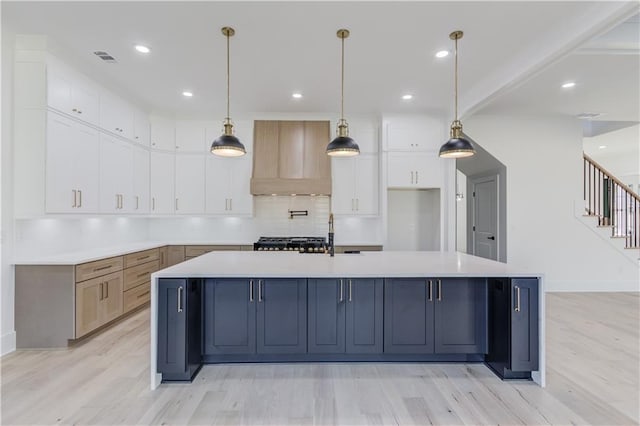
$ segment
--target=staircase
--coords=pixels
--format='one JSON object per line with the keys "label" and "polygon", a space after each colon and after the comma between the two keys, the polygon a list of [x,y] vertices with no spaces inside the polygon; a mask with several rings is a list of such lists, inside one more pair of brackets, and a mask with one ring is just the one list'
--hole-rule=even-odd
{"label": "staircase", "polygon": [[637,260],[640,254],[640,197],[626,187],[627,186],[587,155],[583,153],[584,193],[584,217],[594,218],[596,226],[601,229],[603,234],[621,242],[615,244],[622,247],[628,256]]}

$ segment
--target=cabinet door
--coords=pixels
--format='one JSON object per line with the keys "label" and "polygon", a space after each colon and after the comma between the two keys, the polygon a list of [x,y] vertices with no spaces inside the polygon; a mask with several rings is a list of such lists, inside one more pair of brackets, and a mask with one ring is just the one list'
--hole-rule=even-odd
{"label": "cabinet door", "polygon": [[355,191],[354,187],[356,160],[355,158],[332,158],[332,181],[331,208],[332,212],[337,215],[351,215],[355,214]]}
{"label": "cabinet door", "polygon": [[185,300],[186,289],[186,279],[160,279],[158,285],[158,317],[157,321],[158,327],[157,369],[160,374],[184,374],[187,369],[187,352],[186,348],[187,340]]}
{"label": "cabinet door", "polygon": [[185,261],[185,246],[181,245],[172,245],[168,247],[167,251],[168,261],[168,266],[172,266]]}
{"label": "cabinet door", "polygon": [[359,147],[361,154],[374,153],[378,153],[378,148],[379,144],[378,139],[378,122],[354,120],[349,120],[349,126],[350,136],[355,140]]}
{"label": "cabinet door", "polygon": [[134,113],[134,128],[133,137],[134,141],[144,146],[148,147],[150,144],[150,122],[148,117],[143,111],[136,110]]}
{"label": "cabinet door", "polygon": [[415,186],[419,188],[439,188],[443,186],[443,170],[446,160],[439,158],[438,153],[422,153],[413,155],[412,162],[413,166],[412,167],[415,171]]}
{"label": "cabinet door", "polygon": [[159,262],[158,269],[160,270],[168,267],[169,265],[168,250],[168,246],[164,246],[159,248]]}
{"label": "cabinet door", "polygon": [[177,121],[175,129],[175,148],[176,152],[192,152],[199,153],[210,152],[206,149],[205,136],[205,127],[204,123],[197,121]]}
{"label": "cabinet door", "polygon": [[345,353],[345,279],[308,279],[308,353]]}
{"label": "cabinet door", "polygon": [[134,125],[133,110],[125,101],[113,95],[104,92],[100,98],[100,124],[103,129],[128,139],[133,139],[133,129]]}
{"label": "cabinet door", "polygon": [[279,354],[294,353],[305,353],[307,349],[307,283],[305,279],[266,279],[259,280],[257,314],[257,353],[275,353]]}
{"label": "cabinet door", "polygon": [[201,214],[205,212],[205,159],[203,155],[183,155],[177,154],[175,158],[175,214]]}
{"label": "cabinet door", "polygon": [[394,117],[389,120],[385,120],[384,126],[386,133],[386,149],[389,151],[437,151],[442,143],[447,139],[444,126],[442,120],[425,116],[418,117]]}
{"label": "cabinet door", "polygon": [[383,279],[349,279],[345,294],[346,298],[346,353],[382,353],[383,349]]}
{"label": "cabinet door", "polygon": [[244,156],[239,158],[230,158],[228,163],[230,168],[229,207],[229,211],[234,215],[251,215],[253,212],[253,196],[250,192],[250,185],[252,161],[252,155],[249,153]]}
{"label": "cabinet door", "polygon": [[415,171],[413,168],[412,154],[389,153],[387,159],[388,170],[387,177],[387,187],[392,188],[407,188],[415,186]]}
{"label": "cabinet door", "polygon": [[106,213],[123,213],[129,210],[132,206],[131,200],[133,173],[133,153],[131,145],[104,134],[100,135],[100,211]]}
{"label": "cabinet door", "polygon": [[97,90],[88,84],[81,81],[74,81],[71,87],[71,112],[78,118],[84,121],[97,125],[99,122],[99,98]]}
{"label": "cabinet door", "polygon": [[123,312],[123,272],[118,272],[107,276],[103,277],[103,298],[101,306],[101,322],[104,324],[120,316]]}
{"label": "cabinet door", "polygon": [[511,371],[534,371],[539,369],[539,350],[538,346],[539,338],[538,311],[539,306],[538,295],[538,279],[512,279],[511,284],[511,341],[510,345],[511,353]]}
{"label": "cabinet door", "polygon": [[222,158],[212,155],[206,156],[206,213],[211,214],[229,214],[229,191],[231,175],[230,169],[232,161],[238,160],[231,158]]}
{"label": "cabinet door", "polygon": [[435,353],[487,353],[487,285],[485,279],[452,278],[432,281],[435,286]]}
{"label": "cabinet door", "polygon": [[133,147],[133,184],[132,193],[130,199],[126,200],[125,205],[130,206],[132,211],[136,213],[149,213],[149,188],[150,162],[149,151],[138,147]]}
{"label": "cabinet door", "polygon": [[100,307],[103,295],[103,280],[96,278],[76,284],[75,309],[75,337],[78,338],[97,328],[101,325]]}
{"label": "cabinet door", "polygon": [[205,354],[248,354],[255,353],[256,345],[256,309],[255,305],[256,293],[257,280],[239,279],[206,279],[204,286],[204,332],[203,336]]}
{"label": "cabinet door", "polygon": [[384,352],[393,353],[433,353],[434,349],[433,304],[433,292],[429,292],[428,280],[415,278],[398,278],[394,279],[385,279],[384,290],[385,294],[384,313]]}
{"label": "cabinet door", "polygon": [[355,168],[355,213],[359,215],[378,215],[378,195],[379,191],[378,166],[378,159],[377,155],[363,155],[356,157]]}
{"label": "cabinet door", "polygon": [[151,207],[151,213],[160,214],[170,214],[174,212],[174,178],[175,172],[174,157],[174,153],[150,152],[150,185]]}
{"label": "cabinet door", "polygon": [[96,130],[55,114],[49,114],[47,122],[47,131],[46,196],[46,209],[48,213],[93,213],[98,211],[99,165],[99,136]]}
{"label": "cabinet door", "polygon": [[175,125],[174,121],[157,117],[152,117],[150,121],[151,148],[169,151],[175,151]]}
{"label": "cabinet door", "polygon": [[307,179],[331,179],[331,158],[326,155],[326,147],[330,140],[330,126],[328,121],[304,121],[304,129],[303,166],[303,177]]}
{"label": "cabinet door", "polygon": [[280,127],[278,121],[259,121],[254,121],[254,159],[256,160],[253,165],[253,171],[252,175],[254,179],[271,178],[279,178],[279,149]]}
{"label": "cabinet door", "polygon": [[47,66],[47,105],[50,107],[66,114],[77,115],[72,111],[71,102],[71,97],[72,77],[59,70],[52,66]]}

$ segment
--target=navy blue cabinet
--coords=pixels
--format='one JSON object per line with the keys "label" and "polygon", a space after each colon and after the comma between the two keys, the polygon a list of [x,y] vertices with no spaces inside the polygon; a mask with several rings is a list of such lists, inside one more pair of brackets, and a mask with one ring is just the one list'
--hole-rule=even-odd
{"label": "navy blue cabinet", "polygon": [[307,349],[307,279],[260,279],[258,283],[257,312],[257,353],[272,354],[306,353]]}
{"label": "navy blue cabinet", "polygon": [[307,286],[306,279],[253,279],[219,278],[205,280],[204,299],[204,323],[203,338],[205,355],[235,355],[306,353],[307,330],[306,313]]}
{"label": "navy blue cabinet", "polygon": [[539,369],[539,327],[538,323],[539,291],[537,278],[494,278],[489,280],[489,301],[488,332],[489,336],[488,353],[485,357],[485,362],[502,378],[531,378],[531,372]]}
{"label": "navy blue cabinet", "polygon": [[487,345],[486,320],[487,291],[485,279],[476,279],[458,278],[452,279],[410,278],[385,279],[385,329],[384,352],[389,353],[428,354],[485,354]]}
{"label": "navy blue cabinet", "polygon": [[310,279],[308,286],[309,295],[308,300],[309,317],[308,348],[308,353],[361,354],[378,354],[382,352],[383,344],[383,279]]}
{"label": "navy blue cabinet", "polygon": [[401,353],[422,354],[434,352],[434,325],[433,282],[427,279],[417,278],[396,278],[385,280],[384,291],[385,295],[384,312],[384,353]]}
{"label": "navy blue cabinet", "polygon": [[158,286],[158,330],[157,371],[163,375],[163,381],[188,381],[192,379],[202,365],[201,326],[202,322],[201,313],[201,282],[197,280],[175,279],[160,279]]}
{"label": "navy blue cabinet", "polygon": [[435,353],[479,353],[486,353],[487,347],[487,291],[486,278],[449,278],[432,280],[430,285],[435,286],[435,308],[434,312],[435,318]]}
{"label": "navy blue cabinet", "polygon": [[204,294],[204,331],[203,336],[205,354],[253,354],[256,350],[256,312],[255,301],[257,280],[229,278],[205,279]]}

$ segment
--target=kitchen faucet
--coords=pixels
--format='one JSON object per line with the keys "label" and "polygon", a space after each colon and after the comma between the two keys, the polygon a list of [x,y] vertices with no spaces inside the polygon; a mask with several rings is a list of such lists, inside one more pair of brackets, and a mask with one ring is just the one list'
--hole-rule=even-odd
{"label": "kitchen faucet", "polygon": [[331,213],[329,217],[329,222],[328,243],[328,251],[330,256],[333,257],[334,255],[334,220],[333,213]]}

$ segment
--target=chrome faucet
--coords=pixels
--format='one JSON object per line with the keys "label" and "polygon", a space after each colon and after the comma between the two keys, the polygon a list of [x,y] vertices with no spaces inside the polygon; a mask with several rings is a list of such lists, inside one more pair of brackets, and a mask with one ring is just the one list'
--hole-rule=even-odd
{"label": "chrome faucet", "polygon": [[334,255],[334,218],[332,212],[329,217],[329,222],[328,243],[328,252],[331,257],[335,256]]}

